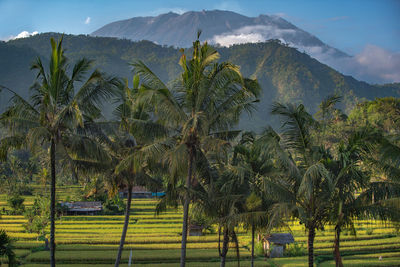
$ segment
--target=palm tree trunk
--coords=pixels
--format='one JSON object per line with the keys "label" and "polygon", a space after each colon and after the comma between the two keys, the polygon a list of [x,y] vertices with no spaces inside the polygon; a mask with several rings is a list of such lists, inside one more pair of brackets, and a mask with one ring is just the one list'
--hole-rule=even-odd
{"label": "palm tree trunk", "polygon": [[56,188],[56,180],[55,159],[55,151],[56,147],[54,138],[51,141],[50,155],[51,175],[51,193],[50,214],[50,261],[51,267],[55,267],[55,213],[55,208],[56,196],[55,198],[56,191],[55,186]]}
{"label": "palm tree trunk", "polygon": [[342,259],[340,253],[340,240],[341,228],[338,224],[335,228],[335,234],[334,251],[334,255],[335,259],[336,267],[343,267]]}
{"label": "palm tree trunk", "polygon": [[187,243],[188,225],[189,205],[190,201],[189,190],[191,186],[191,182],[193,173],[194,153],[193,149],[189,149],[189,154],[188,173],[185,186],[187,191],[186,191],[184,199],[183,222],[182,231],[181,252],[180,267],[185,267],[186,257],[186,245]]}
{"label": "palm tree trunk", "polygon": [[125,212],[125,218],[124,225],[122,233],[119,247],[117,257],[115,263],[115,267],[118,267],[120,263],[121,258],[124,244],[128,227],[130,214],[131,205],[132,195],[132,186],[128,186],[128,193],[127,204]]}
{"label": "palm tree trunk", "polygon": [[225,267],[226,260],[226,256],[229,248],[229,233],[228,229],[226,229],[224,230],[223,245],[222,252],[220,254],[221,259],[220,266],[221,267]]}
{"label": "palm tree trunk", "polygon": [[314,243],[315,233],[315,228],[313,227],[311,227],[307,230],[309,230],[308,237],[308,259],[309,267],[313,267],[314,265],[314,246],[313,248]]}
{"label": "palm tree trunk", "polygon": [[251,267],[254,267],[254,249],[255,229],[254,222],[252,225],[252,233],[251,248]]}
{"label": "palm tree trunk", "polygon": [[79,181],[77,169],[73,166],[72,165],[71,169],[73,181],[75,184],[79,184]]}

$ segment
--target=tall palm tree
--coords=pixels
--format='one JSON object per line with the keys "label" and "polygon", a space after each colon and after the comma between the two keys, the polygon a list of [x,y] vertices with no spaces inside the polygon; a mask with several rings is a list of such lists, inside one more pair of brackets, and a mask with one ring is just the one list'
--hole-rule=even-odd
{"label": "tall palm tree", "polygon": [[[332,208],[331,221],[335,226],[334,255],[337,266],[343,266],[342,259],[340,253],[340,235],[343,227],[349,227],[354,229],[354,220],[358,218],[369,218],[395,221],[399,221],[400,217],[400,208],[398,198],[400,195],[400,186],[398,179],[394,173],[388,170],[395,170],[396,168],[388,168],[385,152],[382,156],[381,150],[386,151],[392,144],[388,143],[382,135],[371,129],[365,128],[354,132],[347,140],[340,143],[337,150],[337,155],[325,163],[327,167],[336,178],[335,193],[332,203]],[[379,175],[389,175],[390,179],[384,179],[377,177],[370,171],[374,169],[378,171]],[[393,157],[396,153],[391,148],[390,157]],[[378,162],[374,157],[380,158]],[[365,165],[369,166],[367,169]]]}
{"label": "tall palm tree", "polygon": [[343,227],[350,227],[354,230],[354,219],[359,215],[368,211],[367,203],[361,204],[356,192],[367,189],[369,181],[370,173],[366,172],[362,166],[362,154],[368,150],[369,143],[365,134],[361,132],[357,132],[344,141],[339,144],[336,153],[336,157],[329,155],[329,160],[325,161],[324,163],[330,171],[336,180],[334,197],[332,201],[331,217],[330,221],[335,225],[334,254],[336,266],[343,266],[340,251],[340,235]]}
{"label": "tall palm tree", "polygon": [[185,184],[186,191],[184,195],[181,256],[180,266],[184,267],[186,259],[186,247],[188,227],[188,216],[190,200],[190,189],[194,180],[195,166],[197,151],[219,149],[227,143],[222,139],[227,137],[229,128],[237,123],[241,114],[245,110],[250,111],[254,108],[253,104],[256,100],[260,90],[258,83],[254,80],[243,78],[238,67],[230,63],[216,63],[220,55],[206,43],[201,45],[198,38],[193,44],[193,51],[192,58],[188,60],[183,53],[179,62],[182,68],[182,74],[170,89],[141,61],[137,61],[132,64],[135,73],[139,74],[143,87],[140,91],[140,100],[151,102],[155,109],[155,115],[159,123],[171,129],[171,135],[175,136],[175,145],[171,153],[169,161],[172,169],[181,168],[184,159],[187,163],[186,170],[187,174]]}
{"label": "tall palm tree", "polygon": [[277,171],[274,165],[274,159],[268,148],[268,143],[265,142],[265,137],[262,135],[256,138],[255,134],[251,132],[246,132],[242,134],[240,142],[233,147],[233,153],[232,166],[236,171],[249,186],[246,198],[245,208],[244,212],[241,212],[237,217],[246,227],[251,229],[251,266],[254,267],[254,251],[255,231],[257,230],[266,229],[268,225],[268,211],[274,203],[274,199],[265,191],[264,180],[268,179],[272,176],[277,175]]}
{"label": "tall palm tree", "polygon": [[326,151],[322,148],[316,145],[311,134],[311,130],[317,125],[311,115],[306,112],[303,105],[294,105],[290,104],[286,105],[275,103],[272,110],[272,114],[280,115],[282,120],[282,133],[279,135],[270,128],[266,134],[270,136],[270,146],[276,154],[276,161],[277,165],[281,170],[283,175],[268,184],[271,188],[270,192],[274,194],[278,203],[274,204],[270,221],[271,225],[284,216],[298,218],[308,231],[308,262],[310,267],[314,265],[314,245],[315,231],[323,228],[328,217],[330,204],[333,197],[335,182],[334,177],[324,165],[323,162],[326,158]]}
{"label": "tall palm tree", "polygon": [[[236,249],[239,267],[239,258],[238,241],[235,229],[239,224],[238,215],[244,211],[245,202],[249,184],[238,175],[237,170],[228,164],[220,163],[213,166],[209,162],[198,167],[202,169],[200,172],[204,173],[204,171],[208,172],[203,176],[208,178],[201,180],[193,189],[193,197],[195,201],[192,207],[193,212],[201,213],[212,219],[218,226],[218,249],[220,257],[220,266],[224,267],[225,265],[230,242],[236,243]],[[208,160],[204,157],[200,157],[206,162]],[[222,236],[222,249],[221,246],[221,234]]]}
{"label": "tall palm tree", "polygon": [[109,127],[103,127],[108,136],[104,137],[107,149],[112,159],[110,168],[111,170],[109,182],[118,189],[127,189],[127,201],[124,224],[117,256],[115,263],[115,267],[119,266],[128,228],[132,198],[132,190],[135,185],[147,185],[154,181],[150,175],[151,169],[154,165],[146,153],[146,149],[150,146],[154,145],[154,138],[165,135],[163,127],[157,124],[157,129],[150,119],[149,107],[136,101],[139,87],[139,77],[135,75],[133,81],[133,87],[129,89],[127,80],[125,86],[118,90],[116,101],[119,103],[114,112],[117,121],[107,123]]}
{"label": "tall palm tree", "polygon": [[[87,75],[92,63],[89,59],[81,59],[75,64],[69,76],[67,62],[62,45],[63,37],[57,42],[51,37],[51,52],[49,66],[47,73],[40,58],[37,58],[30,69],[37,71],[36,81],[31,88],[32,94],[29,102],[10,89],[6,88],[13,93],[12,104],[6,112],[2,114],[1,122],[10,128],[11,135],[2,139],[1,146],[2,157],[6,156],[8,149],[12,146],[20,146],[24,144],[23,140],[27,141],[31,148],[37,146],[49,146],[51,177],[50,253],[50,260],[51,266],[55,266],[55,224],[56,184],[56,154],[69,158],[82,166],[93,164],[93,158],[100,159],[105,162],[109,159],[96,142],[86,136],[86,127],[102,114],[99,105],[113,94],[113,88],[118,84],[118,80],[114,78],[108,78],[97,70]],[[80,88],[75,87],[79,84]]]}

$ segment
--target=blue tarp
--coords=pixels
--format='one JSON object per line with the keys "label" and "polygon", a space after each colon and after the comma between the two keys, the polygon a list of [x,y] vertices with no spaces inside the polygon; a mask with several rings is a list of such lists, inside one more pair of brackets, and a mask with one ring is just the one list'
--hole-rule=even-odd
{"label": "blue tarp", "polygon": [[153,192],[152,193],[152,197],[160,197],[165,195],[165,192],[155,192],[157,193]]}

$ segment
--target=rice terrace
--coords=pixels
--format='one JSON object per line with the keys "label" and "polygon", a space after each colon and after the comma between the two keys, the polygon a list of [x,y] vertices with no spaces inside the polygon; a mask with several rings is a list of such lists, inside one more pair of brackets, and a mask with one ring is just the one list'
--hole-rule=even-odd
{"label": "rice terrace", "polygon": [[77,267],[130,266],[154,267],[263,266],[279,267],[288,266],[400,266],[400,48],[399,25],[400,3],[394,0],[348,1],[208,1],[200,3],[184,1],[26,1],[0,0],[0,105],[0,266],[40,267],[45,266]]}

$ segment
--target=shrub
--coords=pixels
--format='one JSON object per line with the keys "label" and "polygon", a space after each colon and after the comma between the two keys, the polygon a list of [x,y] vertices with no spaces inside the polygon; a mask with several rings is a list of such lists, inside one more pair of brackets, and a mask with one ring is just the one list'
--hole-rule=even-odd
{"label": "shrub", "polygon": [[254,252],[255,250],[255,255],[258,256],[265,256],[263,245],[263,243],[261,242],[256,242],[254,248],[255,246]]}
{"label": "shrub", "polygon": [[284,255],[288,257],[294,257],[307,255],[307,250],[304,245],[303,243],[293,242],[295,243],[287,245],[285,250]]}
{"label": "shrub", "polygon": [[111,199],[107,199],[107,200],[103,205],[103,213],[107,215],[123,214],[125,210],[125,206],[126,206],[122,199],[117,195],[115,197]]}
{"label": "shrub", "polygon": [[23,203],[24,201],[24,197],[23,199],[20,195],[14,194],[7,199],[7,202],[11,209],[10,213],[13,215],[18,215],[23,214],[24,210],[25,212],[25,207]]}
{"label": "shrub", "polygon": [[45,236],[46,232],[45,230],[49,222],[50,212],[50,200],[44,197],[37,196],[34,201],[32,208],[28,209],[25,213],[25,217],[27,221],[23,226],[28,233],[37,233],[37,239],[42,236]]}

